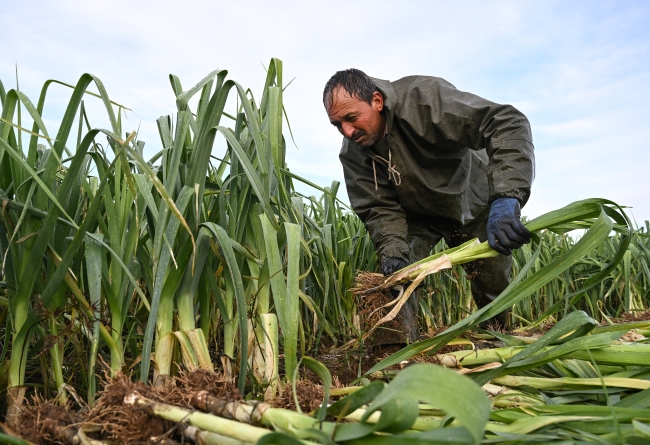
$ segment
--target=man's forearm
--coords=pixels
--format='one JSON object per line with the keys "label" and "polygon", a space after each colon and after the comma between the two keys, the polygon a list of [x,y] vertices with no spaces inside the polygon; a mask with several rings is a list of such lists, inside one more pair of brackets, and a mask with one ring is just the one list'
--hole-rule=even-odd
{"label": "man's forearm", "polygon": [[535,173],[534,152],[533,144],[525,140],[510,140],[502,142],[492,151],[487,169],[490,203],[499,198],[507,197],[515,198],[520,202],[521,206],[525,205],[530,195],[531,188]]}

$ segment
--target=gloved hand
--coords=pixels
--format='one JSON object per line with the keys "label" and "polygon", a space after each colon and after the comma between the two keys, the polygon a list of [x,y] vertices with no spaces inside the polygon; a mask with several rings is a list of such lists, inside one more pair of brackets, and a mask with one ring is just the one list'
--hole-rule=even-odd
{"label": "gloved hand", "polygon": [[391,257],[387,257],[382,263],[381,268],[383,275],[386,276],[393,274],[393,273],[402,269],[407,266],[409,263],[399,258]]}
{"label": "gloved hand", "polygon": [[511,255],[513,249],[519,248],[530,241],[531,232],[521,223],[521,211],[518,199],[505,197],[499,198],[492,202],[487,223],[487,231],[488,243],[491,248],[500,253],[506,255]]}
{"label": "gloved hand", "polygon": [[[382,263],[381,269],[384,276],[390,275],[406,267],[409,263],[399,258],[391,257],[387,257]],[[397,298],[400,294],[400,288],[394,287],[389,290],[393,298]],[[403,290],[410,285],[410,282],[403,284]]]}

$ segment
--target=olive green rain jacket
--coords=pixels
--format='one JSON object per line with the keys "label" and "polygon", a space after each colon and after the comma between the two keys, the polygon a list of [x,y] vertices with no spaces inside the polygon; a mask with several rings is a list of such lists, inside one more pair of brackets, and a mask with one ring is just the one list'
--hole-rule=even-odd
{"label": "olive green rain jacket", "polygon": [[512,106],[496,104],[472,94],[460,91],[442,78],[424,76],[409,76],[393,82],[373,78],[384,97],[384,110],[387,120],[387,134],[374,146],[364,149],[344,138],[340,156],[350,202],[370,233],[380,262],[389,256],[409,260],[409,246],[407,241],[408,221],[443,221],[453,226],[464,226],[480,215],[498,197],[512,197],[518,199],[522,207],[528,199],[534,176],[534,151],[530,126],[526,117]]}

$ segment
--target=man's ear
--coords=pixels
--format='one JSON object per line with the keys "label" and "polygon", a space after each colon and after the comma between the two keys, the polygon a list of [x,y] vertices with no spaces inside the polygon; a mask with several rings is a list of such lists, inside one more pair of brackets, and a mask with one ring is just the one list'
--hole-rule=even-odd
{"label": "man's ear", "polygon": [[373,94],[372,101],[372,105],[378,112],[382,112],[384,107],[384,101],[383,96],[380,92],[376,91]]}

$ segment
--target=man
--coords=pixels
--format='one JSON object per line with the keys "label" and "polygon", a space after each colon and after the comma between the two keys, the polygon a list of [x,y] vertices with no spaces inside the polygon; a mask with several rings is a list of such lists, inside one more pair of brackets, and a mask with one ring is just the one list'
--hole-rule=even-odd
{"label": "man", "polygon": [[[425,76],[410,76],[393,82],[372,78],[356,68],[337,72],[326,84],[322,98],[330,121],[344,137],[340,156],[351,206],[366,225],[375,247],[382,272],[387,275],[429,255],[433,248],[443,237],[449,246],[456,246],[475,237],[487,242],[501,255],[467,264],[465,269],[471,281],[472,296],[479,308],[490,304],[510,283],[511,251],[530,241],[530,233],[520,222],[520,210],[528,200],[534,176],[534,150],[529,122],[523,114],[510,105],[500,105],[459,90],[443,79]],[[418,303],[415,294],[400,312],[403,335],[398,342],[415,341],[419,333],[416,321]],[[508,313],[504,312],[491,322],[508,325]]]}

